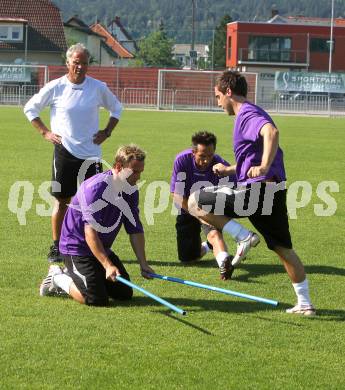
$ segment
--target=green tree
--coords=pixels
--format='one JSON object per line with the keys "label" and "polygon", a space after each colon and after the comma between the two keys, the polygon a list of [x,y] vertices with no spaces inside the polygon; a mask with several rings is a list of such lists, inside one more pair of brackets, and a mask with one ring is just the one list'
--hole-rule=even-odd
{"label": "green tree", "polygon": [[206,61],[205,58],[201,57],[203,58],[199,58],[197,64],[197,69],[202,70],[210,69],[209,68],[210,66],[209,61]]}
{"label": "green tree", "polygon": [[214,33],[214,37],[210,45],[211,64],[213,64],[213,68],[225,68],[226,64],[226,35],[227,23],[232,22],[232,19],[230,15],[224,15],[219,24],[215,29]]}
{"label": "green tree", "polygon": [[[155,30],[156,23],[160,18],[164,18],[166,31],[169,31],[169,37],[174,37],[175,43],[185,43],[190,41],[191,33],[191,2],[183,0],[137,0],[133,1],[127,0],[53,0],[63,13],[63,19],[66,20],[77,13],[86,24],[93,24],[96,18],[105,24],[116,15],[120,16],[124,26],[134,39],[145,36]],[[221,17],[231,11],[232,20],[242,20],[264,22],[271,18],[272,5],[274,2],[280,15],[286,16],[291,15],[299,15],[330,18],[331,0],[276,0],[272,1],[262,0],[242,0],[237,2],[226,0],[198,0],[196,11],[196,38],[199,43],[204,43],[212,41],[212,30]],[[345,16],[344,0],[336,0],[334,4],[334,16]]]}
{"label": "green tree", "polygon": [[167,37],[163,24],[161,23],[158,30],[151,33],[144,39],[139,43],[139,48],[138,59],[142,61],[146,66],[169,67],[177,66],[176,62],[173,58],[173,41]]}

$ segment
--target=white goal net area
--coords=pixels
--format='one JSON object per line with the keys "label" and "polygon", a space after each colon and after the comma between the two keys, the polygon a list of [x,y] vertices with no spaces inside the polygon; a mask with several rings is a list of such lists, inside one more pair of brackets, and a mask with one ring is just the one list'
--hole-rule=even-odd
{"label": "white goal net area", "polygon": [[[206,71],[184,70],[174,70],[160,69],[158,75],[157,98],[157,109],[175,110],[216,111],[220,110],[217,105],[214,95],[214,89],[217,77],[222,74],[222,71]],[[256,88],[257,74],[253,73],[245,73],[248,84],[248,100],[255,103],[256,99]]]}

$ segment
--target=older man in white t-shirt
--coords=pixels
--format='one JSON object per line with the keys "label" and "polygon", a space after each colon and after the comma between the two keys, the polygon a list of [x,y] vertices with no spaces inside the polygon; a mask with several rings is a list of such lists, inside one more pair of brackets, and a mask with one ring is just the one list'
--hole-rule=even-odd
{"label": "older man in white t-shirt", "polygon": [[[52,216],[52,232],[53,244],[48,255],[48,262],[55,262],[61,261],[59,250],[59,241],[62,223],[70,199],[76,193],[78,182],[102,171],[101,158],[101,145],[111,134],[118,122],[122,111],[122,106],[117,98],[104,83],[86,75],[90,58],[90,54],[83,44],[77,43],[69,48],[66,54],[66,62],[68,73],[62,77],[48,83],[28,101],[24,108],[24,113],[32,124],[47,141],[54,144],[54,152],[52,168],[52,187],[51,192],[55,199],[55,204]],[[99,107],[103,107],[109,111],[110,115],[108,122],[103,130],[99,130]],[[50,106],[50,130],[44,123],[40,117],[40,113],[46,106]]]}

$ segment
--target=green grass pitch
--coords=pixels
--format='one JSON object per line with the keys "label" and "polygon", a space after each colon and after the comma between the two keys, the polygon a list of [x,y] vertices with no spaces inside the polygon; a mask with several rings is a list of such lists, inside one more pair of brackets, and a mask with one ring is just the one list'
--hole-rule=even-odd
{"label": "green grass pitch", "polygon": [[[39,184],[50,179],[52,146],[43,140],[27,121],[20,108],[1,107],[1,187],[0,350],[0,389],[9,389],[214,389],[345,389],[344,365],[345,333],[344,180],[345,119],[295,117],[274,117],[280,132],[280,142],[284,150],[289,184],[296,181],[308,181],[312,187],[311,200],[306,207],[297,210],[297,219],[291,220],[291,230],[295,248],[305,265],[309,280],[312,300],[318,310],[318,317],[311,319],[284,314],[285,309],[296,302],[290,282],[277,257],[265,247],[264,242],[250,252],[246,261],[234,274],[234,280],[224,283],[219,280],[215,261],[210,254],[198,266],[182,267],[177,260],[175,240],[174,218],[171,214],[171,202],[163,213],[154,215],[154,225],[147,225],[144,210],[147,186],[155,180],[169,182],[173,159],[176,153],[189,146],[191,133],[203,129],[214,131],[218,137],[218,153],[233,162],[232,141],[232,119],[222,114],[125,111],[118,127],[103,147],[104,159],[110,163],[119,144],[136,142],[148,152],[145,171],[142,177],[146,182],[141,191],[141,213],[145,225],[148,257],[156,272],[277,300],[282,304],[278,308],[238,298],[159,280],[146,281],[142,278],[125,234],[121,234],[113,248],[124,262],[134,282],[189,312],[186,318],[172,312],[136,291],[131,303],[115,304],[107,308],[91,308],[80,305],[70,299],[39,297],[38,287],[47,270],[46,254],[51,241],[49,217],[37,215],[36,207],[47,204],[38,195]],[[31,206],[25,214],[26,224],[20,226],[16,215],[8,210],[9,191],[17,180],[31,182],[26,188],[26,200]],[[316,194],[317,184],[323,181],[338,182],[339,192],[331,194],[337,204],[335,215],[319,218],[314,212],[314,204],[326,205]],[[22,189],[17,202],[20,208],[24,193]],[[106,113],[102,112],[102,123],[106,123]],[[231,252],[235,245],[227,238]],[[48,121],[48,112],[42,116]]]}

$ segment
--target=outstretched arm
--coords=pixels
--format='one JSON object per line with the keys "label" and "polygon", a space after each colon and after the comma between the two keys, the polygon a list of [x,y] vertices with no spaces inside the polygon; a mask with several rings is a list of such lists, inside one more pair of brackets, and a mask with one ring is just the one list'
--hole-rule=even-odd
{"label": "outstretched arm", "polygon": [[130,234],[129,236],[131,245],[134,252],[140,265],[141,272],[142,276],[148,279],[150,279],[150,278],[147,273],[154,273],[153,269],[149,266],[146,259],[145,248],[145,238],[144,233],[136,233],[134,234]]}
{"label": "outstretched arm", "polygon": [[112,263],[108,256],[100,239],[96,230],[90,225],[85,225],[84,232],[85,230],[85,238],[88,245],[93,254],[102,265],[106,271],[106,279],[111,280],[115,282],[116,276],[120,275],[118,268]]}

